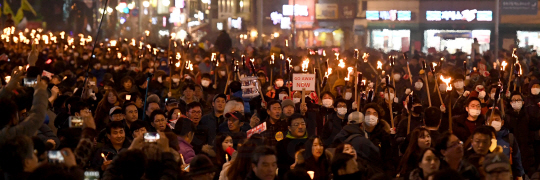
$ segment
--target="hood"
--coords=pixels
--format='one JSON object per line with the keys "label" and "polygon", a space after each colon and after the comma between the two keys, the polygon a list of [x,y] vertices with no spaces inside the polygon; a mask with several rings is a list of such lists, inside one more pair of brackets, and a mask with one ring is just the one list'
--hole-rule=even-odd
{"label": "hood", "polygon": [[339,95],[338,94],[336,90],[335,89],[336,87],[341,86],[345,86],[345,81],[342,79],[337,79],[334,83],[331,90],[329,91],[335,96]]}
{"label": "hood", "polygon": [[335,140],[339,139],[341,141],[339,142],[343,142],[351,135],[356,134],[360,134],[363,136],[364,136],[364,132],[361,128],[360,125],[356,124],[351,124],[343,127],[341,131],[335,136]]}
{"label": "hood", "polygon": [[529,85],[529,89],[531,89],[533,85],[538,84],[540,85],[540,80],[536,79],[535,79],[531,81],[530,81]]}

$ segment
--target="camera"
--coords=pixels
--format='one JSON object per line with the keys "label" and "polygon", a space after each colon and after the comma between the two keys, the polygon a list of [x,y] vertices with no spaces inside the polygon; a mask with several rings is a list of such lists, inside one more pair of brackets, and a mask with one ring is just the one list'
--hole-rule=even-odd
{"label": "camera", "polygon": [[143,137],[144,137],[144,141],[147,142],[152,142],[150,143],[156,142],[160,139],[160,135],[156,132],[149,132],[145,133]]}
{"label": "camera", "polygon": [[62,163],[66,162],[64,160],[64,156],[63,156],[61,151],[55,150],[50,150],[52,151],[48,151],[47,156],[48,154],[49,163]]}
{"label": "camera", "polygon": [[27,77],[23,79],[23,83],[24,87],[35,87],[35,86],[37,83],[37,78],[29,78]]}
{"label": "camera", "polygon": [[82,127],[83,125],[83,117],[79,116],[69,116],[69,127],[71,128],[75,128]]}

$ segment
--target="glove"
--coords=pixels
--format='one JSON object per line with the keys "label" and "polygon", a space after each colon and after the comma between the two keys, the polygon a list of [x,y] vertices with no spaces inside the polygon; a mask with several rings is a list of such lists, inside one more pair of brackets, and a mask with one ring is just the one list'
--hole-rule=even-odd
{"label": "glove", "polygon": [[398,98],[396,97],[394,97],[394,103],[398,103]]}
{"label": "glove", "polygon": [[443,105],[441,105],[440,108],[441,112],[445,113],[444,112],[446,111],[446,107]]}
{"label": "glove", "polygon": [[405,94],[408,94],[406,95],[410,94],[411,90],[410,88],[407,88],[405,92]]}
{"label": "glove", "polygon": [[464,97],[467,97],[470,93],[470,91],[465,91],[463,94]]}

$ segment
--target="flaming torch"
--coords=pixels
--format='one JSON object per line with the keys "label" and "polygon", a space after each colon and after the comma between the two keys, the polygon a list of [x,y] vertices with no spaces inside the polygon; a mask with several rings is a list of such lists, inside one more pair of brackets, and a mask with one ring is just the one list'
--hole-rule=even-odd
{"label": "flaming torch", "polygon": [[309,63],[309,59],[305,59],[302,63],[302,72],[304,72],[304,73],[308,71]]}
{"label": "flaming torch", "polygon": [[[446,85],[447,86],[446,90],[448,94],[449,93],[452,91],[452,87],[450,83],[451,81],[451,77],[445,78],[441,75],[440,78]],[[452,104],[451,100],[447,103],[449,103],[448,107],[449,115],[449,131],[452,132],[452,107],[451,102]]]}

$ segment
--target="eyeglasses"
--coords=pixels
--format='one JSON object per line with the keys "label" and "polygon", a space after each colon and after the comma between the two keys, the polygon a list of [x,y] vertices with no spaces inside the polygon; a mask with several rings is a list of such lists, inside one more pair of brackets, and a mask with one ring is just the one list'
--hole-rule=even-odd
{"label": "eyeglasses", "polygon": [[202,114],[202,111],[190,111],[191,114]]}
{"label": "eyeglasses", "polygon": [[296,123],[291,125],[294,127],[301,126],[306,126],[306,123]]}
{"label": "eyeglasses", "polygon": [[447,147],[447,149],[451,149],[457,147],[458,146],[462,146],[463,145],[463,141],[459,141],[459,142]]}

